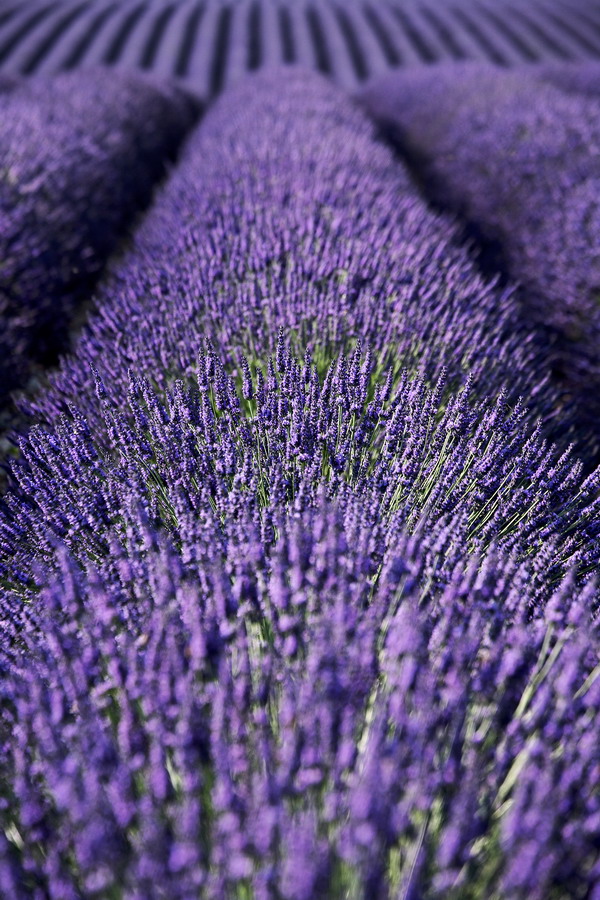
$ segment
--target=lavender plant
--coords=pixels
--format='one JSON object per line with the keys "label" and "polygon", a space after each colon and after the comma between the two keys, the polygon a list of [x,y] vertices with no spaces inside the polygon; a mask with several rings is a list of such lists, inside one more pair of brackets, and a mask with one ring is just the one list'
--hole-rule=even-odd
{"label": "lavender plant", "polygon": [[257,519],[228,520],[223,531],[197,515],[194,554],[183,554],[157,533],[141,510],[125,540],[113,540],[110,557],[86,568],[59,549],[55,576],[39,571],[40,592],[23,613],[22,599],[4,593],[1,610],[19,639],[2,647],[0,873],[14,897],[74,897],[340,898],[378,896],[559,898],[596,896],[600,880],[597,855],[600,779],[594,734],[598,724],[598,633],[588,617],[598,589],[566,581],[548,597],[539,566],[491,551],[483,561],[466,562],[449,544],[457,568],[442,590],[431,585],[428,562],[445,540],[434,526],[412,537],[390,536],[359,495],[314,508],[281,512],[275,538],[265,541]]}
{"label": "lavender plant", "polygon": [[[600,275],[595,247],[598,235],[597,188],[599,172],[596,148],[600,131],[600,108],[593,96],[585,96],[585,83],[593,79],[593,68],[568,68],[561,88],[561,76],[544,67],[502,72],[491,66],[468,64],[456,67],[424,68],[392,75],[368,88],[361,98],[364,105],[414,157],[436,198],[476,223],[488,240],[500,242],[510,274],[523,283],[523,314],[545,326],[553,354],[555,371],[565,390],[564,411],[575,405],[581,430],[589,431],[593,456],[598,454],[597,403],[600,370],[597,350],[599,334],[598,289]],[[580,81],[581,91],[570,93]],[[543,82],[554,79],[556,86]]]}
{"label": "lavender plant", "polygon": [[255,78],[220,100],[189,144],[184,160],[98,294],[98,311],[36,407],[45,421],[22,436],[9,491],[0,503],[0,882],[16,898],[292,900],[382,898],[555,900],[600,897],[600,771],[596,749],[600,685],[598,473],[584,478],[581,463],[544,440],[553,402],[535,335],[517,322],[513,298],[481,280],[448,220],[428,213],[407,176],[361,114],[324,83],[293,72]]}
{"label": "lavender plant", "polygon": [[[165,405],[148,383],[132,375],[128,412],[113,405],[97,383],[111,446],[104,452],[74,409],[52,432],[32,429],[16,472],[22,495],[6,497],[2,524],[3,572],[2,718],[3,877],[19,897],[37,889],[54,896],[284,897],[465,896],[559,897],[566,883],[586,891],[599,880],[593,859],[600,797],[593,741],[585,738],[597,717],[598,626],[589,627],[600,596],[586,572],[597,568],[599,519],[595,479],[578,484],[577,468],[552,459],[536,435],[523,434],[522,413],[494,405],[476,414],[464,390],[439,407],[442,391],[431,392],[419,378],[375,379],[358,352],[333,364],[322,383],[310,358],[300,366],[281,340],[265,374],[245,368],[235,384],[209,348],[199,362],[197,391],[176,384]],[[526,880],[521,867],[524,840],[530,851]],[[528,803],[527,825],[518,813]]]}
{"label": "lavender plant", "polygon": [[165,163],[173,157],[194,116],[192,101],[180,92],[135,75],[93,69],[44,79],[21,80],[9,91],[1,93],[0,252],[0,404],[5,405],[9,391],[23,386],[33,363],[49,362],[68,345],[70,320],[78,304],[87,298],[94,282],[132,217],[149,202],[154,184],[165,171]]}

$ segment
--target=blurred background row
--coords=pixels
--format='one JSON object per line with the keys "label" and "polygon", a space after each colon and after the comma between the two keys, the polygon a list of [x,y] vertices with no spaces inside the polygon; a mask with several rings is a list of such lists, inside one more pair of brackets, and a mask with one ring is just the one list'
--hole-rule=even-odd
{"label": "blurred background row", "polygon": [[451,2],[412,0],[317,0],[144,0],[99,0],[56,2],[0,0],[0,74],[50,74],[79,67],[103,64],[139,69],[182,80],[201,97],[210,98],[239,79],[247,71],[280,63],[299,63],[321,71],[345,88],[352,88],[392,67],[453,60],[485,60],[505,66],[551,60],[572,61],[600,58],[600,2],[589,0],[533,0],[525,4],[494,0],[458,0]]}

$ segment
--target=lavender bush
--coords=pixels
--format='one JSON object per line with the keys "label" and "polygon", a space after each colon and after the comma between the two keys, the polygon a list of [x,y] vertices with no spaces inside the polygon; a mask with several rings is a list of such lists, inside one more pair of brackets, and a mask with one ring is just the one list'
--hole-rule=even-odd
{"label": "lavender bush", "polygon": [[521,413],[496,406],[473,413],[465,389],[439,410],[441,391],[429,392],[420,379],[376,380],[358,353],[338,360],[321,382],[314,362],[295,362],[281,337],[265,378],[246,369],[236,385],[209,349],[200,360],[196,391],[177,384],[164,405],[149,384],[132,377],[128,414],[111,403],[98,383],[111,446],[101,451],[75,410],[49,433],[33,428],[16,475],[23,494],[6,498],[2,528],[5,640],[0,664],[5,674],[2,704],[3,877],[14,889],[63,896],[271,897],[459,896],[559,897],[567,884],[583,897],[600,879],[594,853],[600,834],[600,769],[589,732],[597,726],[598,625],[590,626],[600,595],[587,573],[598,568],[597,478],[579,484],[577,468],[553,459],[536,435],[523,432]]}
{"label": "lavender bush", "polygon": [[596,749],[600,695],[599,474],[584,477],[571,452],[545,441],[555,402],[536,334],[517,319],[512,294],[482,281],[448,220],[427,211],[409,179],[360,112],[321,80],[292,72],[250,79],[210,111],[127,252],[97,292],[98,307],[75,350],[34,405],[45,422],[23,436],[0,513],[0,882],[12,898],[307,900],[381,898],[554,900],[600,898],[600,766]]}
{"label": "lavender bush", "polygon": [[589,631],[586,592],[566,588],[556,593],[534,621],[525,621],[526,594],[505,586],[505,560],[493,559],[478,574],[475,566],[433,600],[420,600],[418,547],[397,547],[374,591],[366,573],[373,570],[366,533],[346,530],[340,514],[325,512],[293,521],[264,563],[261,541],[248,536],[232,548],[232,576],[225,576],[211,547],[203,580],[187,578],[179,562],[146,535],[142,550],[123,559],[121,583],[109,586],[93,571],[84,578],[65,561],[59,579],[42,589],[40,610],[20,632],[23,647],[13,651],[3,698],[3,729],[13,735],[2,757],[3,782],[11,785],[9,809],[3,812],[2,881],[16,899],[38,893],[53,897],[333,897],[387,896],[552,898],[597,896],[598,766],[594,752],[598,713],[598,635]]}
{"label": "lavender bush", "polygon": [[89,295],[90,288],[133,215],[149,202],[153,187],[193,121],[193,103],[184,95],[136,75],[99,70],[90,70],[43,79],[23,80],[0,97],[2,170],[0,181],[0,316],[3,324],[0,339],[0,404],[5,404],[9,391],[24,384],[32,362],[50,362],[68,342],[68,325],[76,306]]}
{"label": "lavender bush", "polygon": [[[524,284],[523,307],[527,316],[545,326],[554,355],[554,367],[565,388],[565,407],[576,405],[581,428],[591,432],[592,454],[597,457],[599,444],[597,427],[600,372],[598,353],[600,321],[598,294],[600,279],[596,249],[598,234],[597,188],[600,171],[596,149],[600,132],[600,107],[594,97],[584,95],[585,83],[593,83],[593,67],[565,67],[565,90],[560,89],[562,69],[528,67],[514,72],[502,72],[491,66],[468,64],[455,67],[423,68],[395,74],[369,87],[361,98],[364,105],[413,154],[435,196],[476,223],[488,240],[500,241],[510,273]],[[555,80],[557,86],[543,83],[543,79]],[[568,93],[579,84],[580,94]]]}

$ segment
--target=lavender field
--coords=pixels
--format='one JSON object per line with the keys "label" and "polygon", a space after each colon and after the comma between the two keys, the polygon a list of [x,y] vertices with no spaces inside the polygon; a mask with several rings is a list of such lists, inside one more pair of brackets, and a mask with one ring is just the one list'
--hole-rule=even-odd
{"label": "lavender field", "polygon": [[377,75],[358,91],[305,66],[257,66],[203,103],[187,86],[144,74],[94,68],[30,79],[8,73],[0,81],[0,413],[5,484],[0,497],[0,899],[19,900],[600,900],[600,255],[600,63],[549,61],[507,70],[483,61],[408,67]]}

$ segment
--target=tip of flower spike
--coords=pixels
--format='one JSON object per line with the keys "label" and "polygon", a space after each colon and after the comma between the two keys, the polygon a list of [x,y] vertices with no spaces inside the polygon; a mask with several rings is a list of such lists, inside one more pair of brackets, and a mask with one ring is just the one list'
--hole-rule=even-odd
{"label": "tip of flower spike", "polygon": [[242,392],[245,400],[253,400],[253,385],[251,371],[247,358],[243,356],[242,363],[242,376],[243,380],[242,385]]}
{"label": "tip of flower spike", "polygon": [[286,337],[284,327],[280,326],[278,334],[276,352],[276,367],[278,372],[281,373],[285,370],[286,354]]}
{"label": "tip of flower spike", "polygon": [[95,391],[96,395],[101,402],[105,402],[107,398],[107,395],[105,387],[101,377],[97,369],[93,363],[90,363],[90,369],[91,369],[95,384]]}

